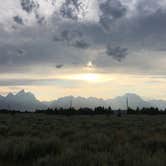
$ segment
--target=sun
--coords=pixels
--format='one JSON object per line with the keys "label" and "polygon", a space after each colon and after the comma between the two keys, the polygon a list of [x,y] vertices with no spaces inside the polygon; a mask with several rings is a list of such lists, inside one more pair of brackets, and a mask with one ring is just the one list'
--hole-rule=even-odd
{"label": "sun", "polygon": [[92,62],[90,60],[87,64],[87,65],[88,68],[92,68],[93,66]]}

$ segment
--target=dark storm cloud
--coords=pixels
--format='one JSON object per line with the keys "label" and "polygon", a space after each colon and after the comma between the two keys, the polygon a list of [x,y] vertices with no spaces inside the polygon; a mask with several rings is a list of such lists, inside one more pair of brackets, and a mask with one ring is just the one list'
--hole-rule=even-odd
{"label": "dark storm cloud", "polygon": [[89,48],[90,44],[84,40],[83,34],[79,31],[75,30],[65,30],[61,32],[60,35],[61,36],[54,36],[53,41],[58,42],[65,42],[70,46],[80,49],[85,49]]}
{"label": "dark storm cloud", "polygon": [[119,22],[119,26],[114,28],[116,28],[119,30],[113,30],[112,32],[113,34],[117,39],[120,35],[122,40],[130,39],[131,41],[135,43],[140,42],[145,42],[145,44],[149,44],[153,42],[153,47],[156,47],[157,43],[161,43],[162,42],[162,38],[166,37],[165,33],[166,25],[166,3],[164,6],[164,2],[160,1],[150,0],[140,0],[135,4],[135,8],[133,14],[131,12],[131,16],[129,18],[125,18],[125,17]]}
{"label": "dark storm cloud", "polygon": [[[78,49],[76,50],[74,46],[70,45],[70,47],[64,43],[60,43],[56,44],[51,41],[52,34],[45,32],[45,29],[40,31],[40,29],[38,29],[39,36],[35,34],[31,30],[27,29],[27,33],[25,29],[23,29],[23,30],[24,34],[24,37],[21,36],[23,32],[13,34],[8,37],[5,33],[4,38],[6,42],[9,38],[9,43],[4,44],[3,35],[1,35],[0,46],[0,71],[1,73],[10,72],[23,72],[31,70],[34,71],[34,68],[37,68],[44,65],[49,70],[50,68],[54,70],[56,65],[54,64],[61,64],[69,66],[72,65],[72,61],[81,62],[81,64],[85,64],[86,62],[87,56],[83,56],[84,52],[83,53],[83,49]],[[16,40],[16,37],[19,38],[19,40]]]}
{"label": "dark storm cloud", "polygon": [[62,42],[64,40],[59,36],[54,35],[53,40],[55,42]]}
{"label": "dark storm cloud", "polygon": [[[9,25],[16,28],[10,29],[5,16],[4,19],[5,24],[0,26],[0,72],[2,72],[16,69],[17,72],[22,72],[23,68],[28,67],[34,69],[39,65],[48,67],[52,66],[56,69],[56,64],[62,64],[68,67],[74,62],[80,66],[86,64],[91,59],[96,62],[97,66],[115,68],[119,67],[117,61],[120,61],[124,64],[122,68],[127,68],[131,71],[135,70],[132,68],[137,68],[137,71],[142,70],[154,71],[161,67],[164,72],[164,67],[157,64],[164,61],[164,54],[166,46],[166,8],[164,5],[163,0],[136,0],[132,7],[132,10],[129,9],[129,0],[95,0],[100,3],[97,10],[98,14],[94,14],[93,7],[86,19],[79,13],[84,11],[84,0],[64,0],[57,12],[53,9],[48,10],[47,5],[45,10],[46,1],[30,0],[20,0],[22,9],[21,13],[14,11],[12,16],[9,17],[13,20],[15,16],[21,16],[14,21],[22,25],[21,18],[25,26],[16,26],[15,24]],[[154,52],[145,55],[145,52],[141,52],[142,49]],[[4,26],[7,30],[11,30],[11,34],[1,30]],[[112,47],[108,47],[106,52],[106,47],[109,43]],[[53,10],[53,14],[50,14],[50,10]],[[98,18],[93,20],[93,16]],[[112,61],[113,57],[116,61]],[[111,64],[115,62],[115,66]],[[106,53],[110,56],[106,56],[105,53]],[[125,61],[122,60],[126,57]],[[44,12],[40,10],[42,8]],[[0,20],[1,23],[4,20]],[[128,48],[130,51],[128,54]],[[146,56],[146,62],[144,60]],[[104,56],[102,55],[104,51]]]}
{"label": "dark storm cloud", "polygon": [[89,48],[90,45],[88,43],[83,40],[79,40],[75,41],[72,45],[74,47],[82,49],[85,49]]}
{"label": "dark storm cloud", "polygon": [[66,18],[76,20],[78,19],[78,13],[81,9],[82,5],[82,2],[79,0],[65,0],[65,1],[62,5],[60,11],[61,15]]}
{"label": "dark storm cloud", "polygon": [[110,56],[114,59],[120,62],[128,55],[128,49],[126,48],[121,48],[120,46],[116,47],[107,46],[107,48],[106,52],[108,56]]}
{"label": "dark storm cloud", "polygon": [[17,24],[24,25],[23,19],[19,16],[14,16],[13,19]]}
{"label": "dark storm cloud", "polygon": [[66,5],[65,3],[61,9],[61,12],[62,16],[68,18],[76,20],[78,18],[76,14],[73,9],[67,6]]}
{"label": "dark storm cloud", "polygon": [[16,55],[21,56],[25,56],[26,53],[25,50],[21,49],[17,49],[17,53],[19,53]]}
{"label": "dark storm cloud", "polygon": [[151,14],[143,17],[138,18],[137,26],[135,30],[140,32],[140,35],[157,35],[155,34],[161,35],[165,35],[166,21],[166,10],[160,9],[157,10]]}
{"label": "dark storm cloud", "polygon": [[106,2],[100,4],[100,8],[102,12],[102,14],[106,16],[107,17],[112,17],[114,19],[120,18],[125,15],[126,11],[126,6],[125,8],[119,0],[109,0],[105,1]]}
{"label": "dark storm cloud", "polygon": [[56,68],[60,69],[61,68],[65,65],[61,64],[58,64],[60,65],[56,65]]}
{"label": "dark storm cloud", "polygon": [[33,0],[20,0],[21,5],[23,10],[30,14],[31,13],[35,12],[34,13],[36,18],[36,20],[38,24],[42,24],[46,21],[44,16],[40,16],[40,13],[39,15],[38,10],[40,6],[38,2]]}
{"label": "dark storm cloud", "polygon": [[99,7],[101,11],[100,22],[104,29],[108,31],[112,30],[111,29],[111,24],[118,19],[122,18],[126,13],[127,11],[126,7],[123,5],[122,4],[119,0],[106,0],[105,2],[101,3],[100,3]]}
{"label": "dark storm cloud", "polygon": [[35,16],[37,20],[37,23],[40,24],[44,24],[45,20],[46,21],[44,16],[40,16],[37,12],[35,15]]}
{"label": "dark storm cloud", "polygon": [[140,1],[137,1],[136,5],[136,9],[140,15],[148,15],[158,10],[159,9],[161,9],[164,5],[162,6],[161,0],[155,1],[157,0],[145,0],[147,1],[143,0],[138,0]]}
{"label": "dark storm cloud", "polygon": [[35,9],[39,8],[39,5],[36,1],[32,0],[20,0],[21,5],[23,10],[27,12],[28,13],[30,13]]}
{"label": "dark storm cloud", "polygon": [[62,33],[61,31],[59,35],[55,35],[53,38],[53,41],[57,42],[62,41],[70,42],[76,39],[80,39],[82,37],[82,33],[76,30],[63,30]]}
{"label": "dark storm cloud", "polygon": [[64,30],[61,34],[62,39],[65,40],[69,42],[74,39],[81,38],[82,37],[82,33],[80,33],[80,32],[76,30],[77,31],[73,30]]}

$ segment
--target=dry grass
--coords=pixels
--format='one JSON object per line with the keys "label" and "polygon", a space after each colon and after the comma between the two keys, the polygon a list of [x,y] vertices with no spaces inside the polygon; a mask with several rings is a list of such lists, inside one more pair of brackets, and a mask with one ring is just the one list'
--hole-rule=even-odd
{"label": "dry grass", "polygon": [[166,116],[164,115],[155,116],[137,115],[131,115],[119,118],[120,117],[102,115],[92,116],[69,116],[71,117],[39,114],[18,114],[14,115],[6,114],[0,114],[0,165],[5,166],[29,166],[27,165],[39,166],[114,166],[166,166]]}

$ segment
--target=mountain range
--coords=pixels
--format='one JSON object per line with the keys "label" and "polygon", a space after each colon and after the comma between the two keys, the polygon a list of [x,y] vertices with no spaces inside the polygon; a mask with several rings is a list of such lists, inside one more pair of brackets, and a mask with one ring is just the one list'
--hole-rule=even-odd
{"label": "mountain range", "polygon": [[66,108],[73,107],[77,109],[82,107],[83,108],[94,108],[100,106],[108,107],[111,106],[111,108],[115,110],[120,109],[126,109],[127,107],[127,101],[128,99],[128,104],[130,108],[136,109],[137,107],[141,108],[145,107],[149,108],[150,107],[157,107],[162,110],[166,109],[166,101],[164,100],[152,100],[146,101],[136,94],[130,93],[124,94],[126,95],[115,97],[117,98],[109,99],[101,99],[93,97],[86,98],[82,97],[65,96],[56,100],[51,101],[47,102],[42,102],[37,99],[31,92],[25,92],[23,89],[16,94],[9,93],[7,96],[1,96],[0,94],[0,109],[16,110],[25,111],[29,111],[33,112],[37,109],[41,109],[54,108],[61,108],[59,107]]}
{"label": "mountain range", "polygon": [[21,91],[14,95],[15,94],[9,93],[7,96],[3,97],[5,96],[0,96],[0,109],[16,110],[25,111],[34,111],[36,109],[45,109],[46,107],[43,103],[36,99],[36,97],[30,92],[26,92],[23,90],[21,90]]}

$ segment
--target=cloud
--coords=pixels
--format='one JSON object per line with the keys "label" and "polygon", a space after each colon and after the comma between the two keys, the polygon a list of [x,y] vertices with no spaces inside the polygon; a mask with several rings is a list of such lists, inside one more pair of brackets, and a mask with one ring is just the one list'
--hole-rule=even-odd
{"label": "cloud", "polygon": [[82,33],[76,30],[63,30],[63,32],[62,30],[58,36],[56,34],[53,38],[53,41],[58,42],[62,41],[65,42],[65,41],[69,43],[74,40],[79,39],[82,37]]}
{"label": "cloud", "polygon": [[37,1],[31,0],[20,0],[21,5],[23,10],[27,12],[28,13],[30,13],[34,10],[39,8],[39,5]]}
{"label": "cloud", "polygon": [[79,49],[85,49],[89,48],[90,44],[84,40],[84,36],[83,35],[80,31],[76,30],[65,30],[61,32],[60,35],[61,36],[56,36],[56,34],[53,38],[53,41],[58,42],[65,42],[69,45],[67,46],[71,46]]}
{"label": "cloud", "polygon": [[85,49],[89,48],[90,45],[86,42],[83,40],[77,40],[71,45],[74,47],[81,49]]}
{"label": "cloud", "polygon": [[63,39],[69,42],[72,40],[79,38],[81,38],[82,37],[82,33],[76,30],[66,30],[62,31],[61,35],[62,39]]}
{"label": "cloud", "polygon": [[77,5],[76,7],[72,0],[66,0],[64,4],[62,6],[60,11],[63,17],[76,20],[77,19],[78,19],[77,15],[78,9]]}
{"label": "cloud", "polygon": [[114,59],[120,62],[128,55],[128,49],[126,48],[121,48],[120,46],[116,47],[112,47],[109,45],[108,47],[107,45],[107,50],[106,51],[107,55],[112,57]]}
{"label": "cloud", "polygon": [[19,16],[14,16],[13,19],[17,24],[24,25],[23,19]]}
{"label": "cloud", "polygon": [[21,56],[25,56],[26,53],[25,50],[21,49],[17,49],[17,53],[19,53],[16,55]]}
{"label": "cloud", "polygon": [[57,79],[0,79],[0,86],[17,86],[15,87],[20,86],[29,86],[34,85],[41,86],[54,85],[52,86],[58,85],[63,87],[65,86],[69,86],[73,83],[75,82],[73,80]]}
{"label": "cloud", "polygon": [[[163,64],[158,65],[165,61],[165,49],[164,51],[166,40],[166,3],[162,0],[157,1],[153,0],[90,0],[55,0],[57,1],[50,0],[46,1],[40,0],[17,0],[13,1],[9,0],[5,0],[3,4],[0,7],[1,14],[0,19],[0,73],[7,72],[18,72],[28,71],[27,67],[33,71],[37,70],[37,68],[44,65],[48,68],[52,67],[55,71],[55,64],[64,64],[66,69],[74,66],[73,62],[80,67],[87,63],[91,60],[95,62],[95,67],[103,68],[107,67],[109,71],[119,67],[116,62],[119,61],[123,61],[123,65],[121,71],[125,68],[127,72],[133,71],[138,72],[144,70],[161,72],[165,69]],[[117,61],[113,61],[112,58],[114,58]],[[105,56],[106,52],[109,56]],[[137,67],[137,71],[133,69]],[[106,48],[108,44],[110,47]],[[127,57],[125,61],[122,60]],[[25,26],[19,26],[23,24]]]}
{"label": "cloud", "polygon": [[45,23],[46,21],[46,20],[45,16],[41,16],[40,14],[36,12],[35,15],[38,25],[39,23],[40,25]]}
{"label": "cloud", "polygon": [[145,36],[154,35],[163,35],[164,32],[165,34],[166,18],[166,10],[159,9],[157,10],[152,13],[148,15],[143,17],[141,16],[137,19],[138,23],[137,21],[137,29],[134,29],[138,32],[139,30],[140,35],[147,35]]}
{"label": "cloud", "polygon": [[61,64],[60,64],[55,66],[57,67],[55,68],[59,69],[63,67],[65,65]]}
{"label": "cloud", "polygon": [[114,22],[115,21],[121,18],[126,15],[127,10],[125,6],[123,5],[122,5],[121,1],[117,0],[106,0],[105,2],[101,3],[100,3],[99,7],[101,11],[100,22],[100,23],[106,31],[110,31],[111,27],[111,26]]}
{"label": "cloud", "polygon": [[80,13],[81,14],[85,14],[85,7],[83,1],[79,0],[65,0],[65,1],[62,5],[60,9],[60,11],[61,15],[65,18],[76,20],[80,19],[79,18]]}
{"label": "cloud", "polygon": [[112,17],[112,19],[115,19],[120,18],[126,14],[126,10],[127,10],[125,6],[123,6],[121,2],[118,0],[109,0],[105,1],[106,2],[100,4],[100,8],[103,15],[107,17]]}

